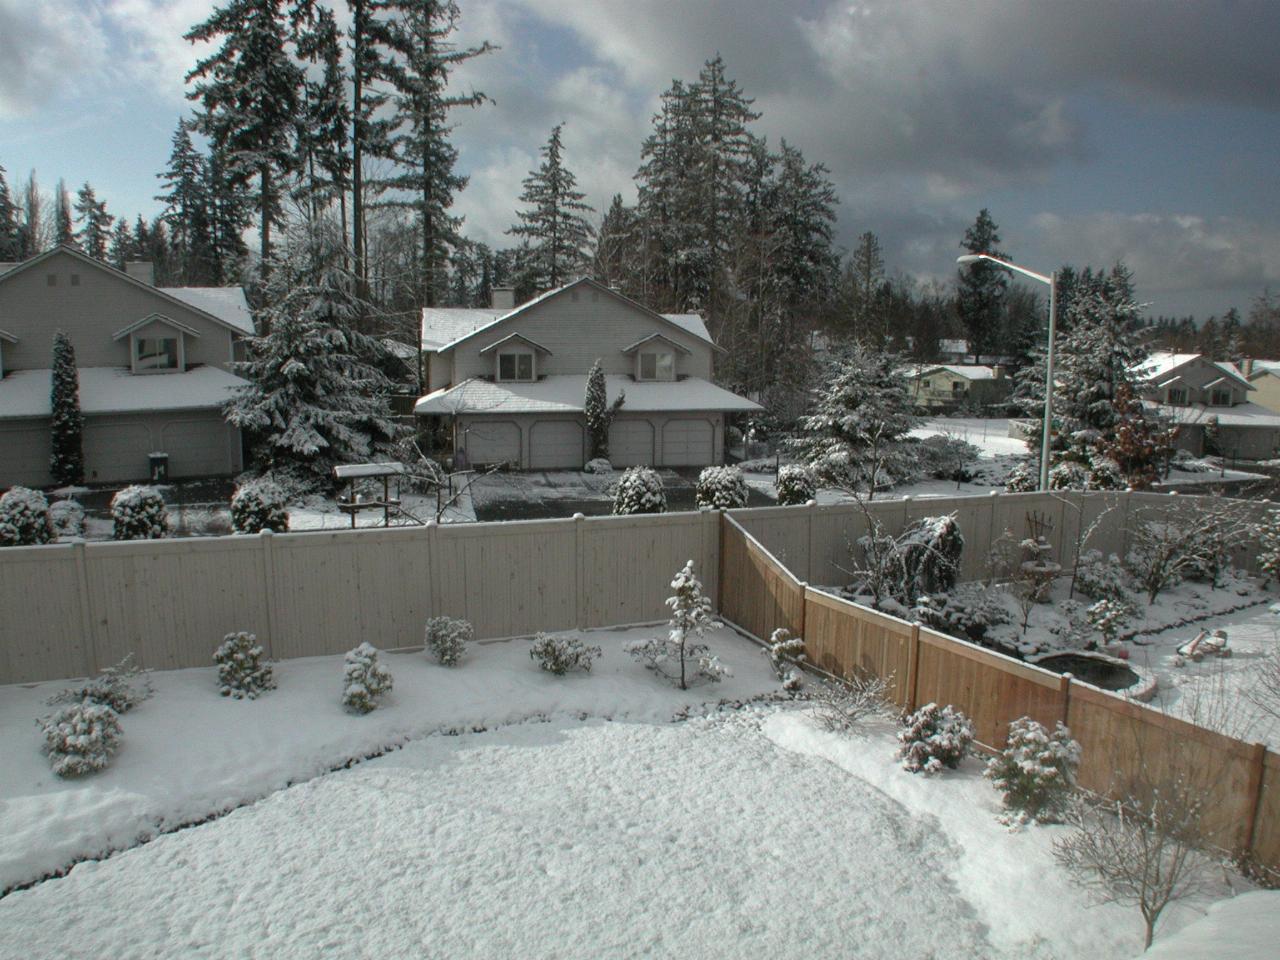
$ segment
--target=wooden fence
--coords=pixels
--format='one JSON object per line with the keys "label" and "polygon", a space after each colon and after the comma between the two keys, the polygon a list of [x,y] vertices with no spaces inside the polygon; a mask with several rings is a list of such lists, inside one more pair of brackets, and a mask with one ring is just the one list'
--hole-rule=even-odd
{"label": "wooden fence", "polygon": [[[1249,859],[1280,876],[1280,756],[1259,744],[1245,743],[1164,714],[1147,706],[814,589],[797,577],[736,520],[742,511],[723,517],[720,540],[720,615],[761,640],[781,626],[804,638],[808,657],[819,667],[838,676],[861,674],[889,678],[892,701],[907,711],[929,702],[954,705],[973,720],[977,741],[989,748],[1003,747],[1010,722],[1025,715],[1049,727],[1062,720],[1082,747],[1079,783],[1098,794],[1119,794],[1174,776],[1191,780],[1204,790],[1207,813],[1205,824],[1215,845]],[[773,526],[775,540],[796,533]]]}

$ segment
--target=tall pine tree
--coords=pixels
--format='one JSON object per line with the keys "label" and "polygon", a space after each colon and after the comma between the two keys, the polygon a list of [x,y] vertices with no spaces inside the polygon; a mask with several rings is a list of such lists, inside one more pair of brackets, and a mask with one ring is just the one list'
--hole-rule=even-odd
{"label": "tall pine tree", "polygon": [[21,231],[17,208],[6,179],[4,166],[0,166],[0,261],[14,261],[20,258],[22,251]]}
{"label": "tall pine tree", "polygon": [[54,242],[58,245],[75,245],[76,241],[73,225],[73,208],[68,189],[64,181],[60,179],[58,183],[55,195],[54,220]]}
{"label": "tall pine tree", "polygon": [[207,160],[196,148],[190,136],[191,126],[189,121],[179,120],[172,141],[172,147],[166,171],[157,175],[166,190],[154,198],[165,204],[161,218],[168,226],[172,249],[176,262],[176,279],[184,285],[200,285],[213,282],[216,272],[213,265],[212,234],[210,218],[211,199],[208,192]]}
{"label": "tall pine tree", "polygon": [[50,473],[55,483],[63,485],[78,484],[84,480],[83,421],[78,392],[78,374],[73,346],[68,336],[60,330],[55,333],[53,341],[51,380],[51,434]]}
{"label": "tall pine tree", "polygon": [[[960,320],[968,334],[969,348],[975,363],[981,363],[982,356],[992,354],[995,340],[1002,326],[1009,274],[1007,270],[987,261],[979,261],[959,268],[957,307]],[[986,208],[980,211],[975,223],[966,231],[961,247],[971,254],[984,253],[1000,259],[1007,259],[1008,255],[999,250],[1000,239],[997,226]]]}
{"label": "tall pine tree", "polygon": [[576,178],[562,161],[562,125],[556,125],[541,152],[542,164],[524,180],[520,201],[531,208],[516,212],[520,222],[507,232],[524,239],[519,267],[519,283],[526,295],[561,286],[582,270],[588,259],[588,250],[594,231],[585,215],[594,211],[585,201],[585,194],[576,189]]}
{"label": "tall pine tree", "polygon": [[106,201],[98,201],[91,185],[87,181],[78,192],[75,205],[76,219],[81,226],[75,237],[82,251],[89,256],[103,262],[107,261],[112,225],[115,218],[106,212]]}

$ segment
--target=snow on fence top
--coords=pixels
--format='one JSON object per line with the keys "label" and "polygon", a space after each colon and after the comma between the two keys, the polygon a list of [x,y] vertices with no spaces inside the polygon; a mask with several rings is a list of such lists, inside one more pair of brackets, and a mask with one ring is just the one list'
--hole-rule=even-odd
{"label": "snow on fence top", "polygon": [[333,471],[336,480],[346,480],[356,478],[402,475],[406,472],[404,465],[396,462],[384,462],[380,463],[354,464],[334,466]]}

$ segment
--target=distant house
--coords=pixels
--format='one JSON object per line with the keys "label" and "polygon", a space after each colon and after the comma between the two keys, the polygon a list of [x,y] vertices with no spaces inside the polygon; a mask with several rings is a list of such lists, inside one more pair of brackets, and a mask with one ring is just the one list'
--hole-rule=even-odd
{"label": "distant house", "polygon": [[1274,412],[1280,412],[1280,361],[1245,358],[1241,364],[1241,373],[1254,389],[1253,402]]}
{"label": "distant house", "polygon": [[614,465],[700,466],[723,462],[726,415],[760,411],[760,405],[711,383],[713,354],[719,350],[697,314],[659,314],[591,279],[583,277],[516,307],[510,290],[497,288],[491,308],[424,308],[422,315],[422,340],[429,392],[414,406],[418,416],[434,419],[448,434],[453,451],[469,464],[507,463],[523,469],[580,468],[587,456],[584,408],[587,373],[598,358],[605,373],[609,401],[625,393],[625,401],[610,432],[610,457]]}
{"label": "distant house", "polygon": [[1209,360],[1201,354],[1153,353],[1137,371],[1143,380],[1142,395],[1147,402],[1178,426],[1177,446],[1198,455],[1206,451],[1206,429],[1216,426],[1218,447],[1222,455],[1246,459],[1269,459],[1280,446],[1280,415],[1254,402],[1249,395],[1257,389],[1233,364]]}
{"label": "distant house", "polygon": [[951,407],[967,402],[983,404],[999,402],[1009,395],[1003,367],[969,364],[912,365],[903,371],[908,380],[913,404],[923,407]]}
{"label": "distant house", "polygon": [[151,453],[167,453],[168,475],[173,478],[233,474],[243,469],[240,432],[226,423],[220,410],[234,389],[246,382],[229,371],[242,352],[242,340],[254,334],[253,320],[241,288],[159,288],[153,285],[151,263],[130,263],[125,273],[64,245],[18,264],[0,264],[0,476],[0,487],[49,485],[51,361],[53,333],[62,329],[72,340],[78,365],[87,482],[115,482],[149,478]]}

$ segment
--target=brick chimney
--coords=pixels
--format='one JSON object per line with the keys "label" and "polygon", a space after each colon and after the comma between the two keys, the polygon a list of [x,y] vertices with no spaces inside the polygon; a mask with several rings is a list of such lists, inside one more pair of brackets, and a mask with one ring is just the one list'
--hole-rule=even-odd
{"label": "brick chimney", "polygon": [[1251,375],[1254,368],[1254,359],[1250,357],[1251,358],[1243,358],[1241,365],[1243,375],[1247,380]]}
{"label": "brick chimney", "polygon": [[127,261],[125,264],[125,271],[127,275],[134,279],[151,286],[155,286],[154,270],[154,266],[152,262],[148,261]]}
{"label": "brick chimney", "polygon": [[514,287],[508,286],[494,286],[491,292],[491,306],[494,309],[511,310],[515,308],[515,291]]}

